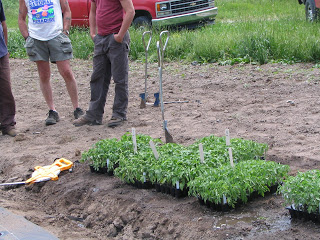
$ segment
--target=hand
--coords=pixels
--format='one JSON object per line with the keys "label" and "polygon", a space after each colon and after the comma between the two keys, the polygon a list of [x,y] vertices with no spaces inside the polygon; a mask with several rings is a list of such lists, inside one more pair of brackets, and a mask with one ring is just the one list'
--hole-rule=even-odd
{"label": "hand", "polygon": [[69,36],[69,31],[67,30],[63,30],[63,33],[68,36]]}
{"label": "hand", "polygon": [[97,34],[92,34],[91,36],[93,42],[94,40],[94,39],[96,35]]}
{"label": "hand", "polygon": [[117,34],[114,34],[114,38],[116,42],[122,43],[123,40],[124,39]]}

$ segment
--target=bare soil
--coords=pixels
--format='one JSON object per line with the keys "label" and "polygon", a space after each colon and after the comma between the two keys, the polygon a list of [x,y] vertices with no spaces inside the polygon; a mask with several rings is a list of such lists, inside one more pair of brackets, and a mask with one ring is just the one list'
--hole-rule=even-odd
{"label": "bare soil", "polygon": [[[264,198],[259,198],[237,209],[222,213],[211,210],[199,204],[197,199],[190,197],[179,199],[151,190],[140,189],[127,185],[115,177],[91,173],[87,164],[76,163],[80,159],[82,152],[86,151],[95,143],[101,139],[119,137],[134,127],[136,132],[165,140],[160,107],[148,106],[144,109],[140,109],[140,93],[144,92],[144,62],[130,62],[130,99],[128,113],[128,121],[118,128],[108,128],[105,123],[110,118],[115,86],[111,86],[106,104],[104,125],[74,127],[71,103],[63,81],[57,71],[56,66],[52,64],[52,81],[56,106],[61,118],[58,124],[46,127],[44,121],[48,110],[39,88],[38,78],[35,65],[28,60],[11,59],[12,86],[17,106],[17,128],[20,133],[17,137],[0,136],[0,181],[5,182],[26,180],[35,166],[49,165],[57,158],[63,157],[75,162],[75,166],[72,173],[68,172],[61,173],[58,181],[52,181],[10,189],[2,187],[0,202],[1,206],[27,219],[49,231],[61,239],[320,239],[320,227],[314,223],[291,219],[284,205],[282,195],[270,195]],[[163,73],[164,101],[188,100],[188,103],[165,104],[165,115],[171,135],[177,143],[185,145],[193,143],[196,139],[211,135],[223,136],[226,128],[230,130],[231,137],[249,139],[270,145],[265,159],[290,165],[292,174],[302,171],[319,168],[320,154],[320,128],[319,87],[320,71],[311,64],[297,64],[291,65],[277,64],[220,66],[216,64],[194,65],[177,63],[165,63]],[[92,61],[73,60],[72,65],[78,84],[81,107],[86,110],[90,96],[89,82],[92,69]],[[153,93],[158,91],[159,83],[157,64],[151,64],[149,69],[148,92],[152,103]]]}

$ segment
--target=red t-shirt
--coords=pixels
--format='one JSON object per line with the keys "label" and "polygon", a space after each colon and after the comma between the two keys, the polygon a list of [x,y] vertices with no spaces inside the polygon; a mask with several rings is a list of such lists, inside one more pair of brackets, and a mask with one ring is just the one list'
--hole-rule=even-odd
{"label": "red t-shirt", "polygon": [[101,35],[108,35],[114,33],[118,33],[122,24],[124,11],[120,2],[120,0],[91,0],[91,1],[96,3],[96,22],[98,30],[98,34]]}

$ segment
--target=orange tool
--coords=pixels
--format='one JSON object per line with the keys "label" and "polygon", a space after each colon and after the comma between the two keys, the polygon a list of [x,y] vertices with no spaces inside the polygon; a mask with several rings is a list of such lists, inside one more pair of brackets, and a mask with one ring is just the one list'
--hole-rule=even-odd
{"label": "orange tool", "polygon": [[73,162],[70,161],[64,158],[61,158],[56,160],[53,164],[46,166],[40,167],[42,166],[36,166],[34,169],[36,170],[32,173],[31,177],[27,180],[22,182],[18,182],[6,183],[0,184],[0,186],[16,185],[23,184],[32,184],[36,182],[40,182],[52,180],[58,180],[58,176],[60,173],[62,171],[70,169],[73,165]]}

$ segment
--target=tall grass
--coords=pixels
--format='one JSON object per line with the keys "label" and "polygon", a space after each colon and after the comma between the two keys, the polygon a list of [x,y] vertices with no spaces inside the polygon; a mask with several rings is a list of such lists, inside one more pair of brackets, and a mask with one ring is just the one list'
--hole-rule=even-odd
{"label": "tall grass", "polygon": [[[237,61],[265,63],[272,61],[300,62],[320,62],[320,46],[319,41],[320,23],[309,23],[305,21],[304,7],[298,4],[297,0],[215,0],[218,7],[218,14],[215,24],[192,30],[170,30],[170,38],[165,55],[166,60],[173,61],[182,60],[187,61],[232,63]],[[93,45],[87,29],[73,28],[70,37],[72,41],[75,57],[85,59],[92,58]],[[8,26],[12,26],[10,33],[9,49],[12,57],[23,57],[23,40],[19,35],[16,20],[8,17]],[[144,60],[145,52],[141,40],[143,30],[130,28],[131,42],[130,58],[134,60]],[[149,61],[157,61],[156,42],[159,38],[160,30],[152,29],[153,37],[149,53]],[[16,4],[16,0],[3,0],[5,8],[11,4]],[[9,16],[17,13],[13,10],[9,10]]]}
{"label": "tall grass", "polygon": [[19,4],[19,0],[2,0],[2,2],[6,18],[6,22],[8,27],[11,28],[18,28],[18,22]]}

